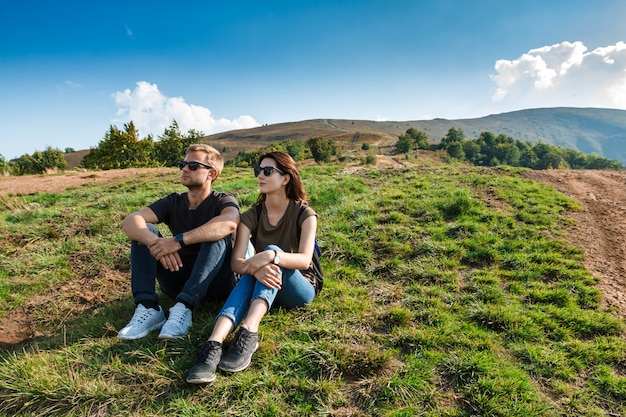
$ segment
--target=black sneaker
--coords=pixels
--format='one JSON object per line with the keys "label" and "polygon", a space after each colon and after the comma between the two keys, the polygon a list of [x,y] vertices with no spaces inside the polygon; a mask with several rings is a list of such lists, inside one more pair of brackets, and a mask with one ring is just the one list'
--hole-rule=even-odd
{"label": "black sneaker", "polygon": [[206,341],[201,350],[198,354],[196,362],[189,371],[186,380],[188,383],[195,384],[204,384],[212,382],[216,379],[216,369],[222,355],[222,348],[221,343],[213,341]]}
{"label": "black sneaker", "polygon": [[219,363],[219,369],[232,373],[242,371],[250,365],[252,356],[259,346],[258,341],[258,333],[254,333],[249,331],[243,327],[240,328],[235,335],[231,344]]}

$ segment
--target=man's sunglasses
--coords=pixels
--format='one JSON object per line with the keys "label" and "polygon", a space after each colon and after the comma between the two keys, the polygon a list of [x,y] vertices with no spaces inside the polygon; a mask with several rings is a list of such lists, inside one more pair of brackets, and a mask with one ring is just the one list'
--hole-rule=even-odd
{"label": "man's sunglasses", "polygon": [[189,166],[189,169],[193,171],[197,170],[200,166],[202,166],[208,169],[212,169],[213,167],[207,164],[201,162],[193,161],[186,161],[182,160],[184,161],[180,161],[178,165],[181,170],[186,166]]}
{"label": "man's sunglasses", "polygon": [[265,177],[267,177],[271,175],[274,170],[281,174],[281,175],[285,175],[285,172],[278,168],[270,166],[262,167],[258,166],[254,168],[254,173],[255,177],[259,177],[258,176],[262,171]]}

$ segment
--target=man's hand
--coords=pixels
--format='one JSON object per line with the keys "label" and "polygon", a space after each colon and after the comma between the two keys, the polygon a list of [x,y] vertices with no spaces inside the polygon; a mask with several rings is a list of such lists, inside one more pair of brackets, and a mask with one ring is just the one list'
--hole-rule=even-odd
{"label": "man's hand", "polygon": [[178,251],[181,247],[180,243],[173,238],[159,238],[149,246],[149,250],[152,256],[156,258],[162,265],[166,269],[172,271],[178,271],[183,265]]}

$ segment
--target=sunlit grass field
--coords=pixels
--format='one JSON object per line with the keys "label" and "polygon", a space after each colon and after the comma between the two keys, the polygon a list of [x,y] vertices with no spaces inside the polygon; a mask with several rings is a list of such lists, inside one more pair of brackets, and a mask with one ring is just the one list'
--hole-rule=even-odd
{"label": "sunlit grass field", "polygon": [[[118,341],[117,332],[131,317],[134,307],[130,293],[129,243],[119,224],[125,215],[170,192],[182,190],[177,173],[139,175],[115,184],[92,184],[60,192],[4,197],[0,200],[0,314],[6,317],[23,308],[36,317],[37,335],[29,344],[0,353],[0,415],[13,416],[536,416],[626,416],[626,344],[623,321],[599,307],[600,294],[590,273],[584,269],[582,252],[567,243],[568,213],[581,209],[577,202],[549,187],[522,178],[517,169],[492,169],[445,164],[402,170],[370,168],[344,170],[342,166],[306,166],[301,170],[312,205],[319,214],[319,241],[325,275],[325,288],[310,306],[292,311],[273,310],[262,324],[260,346],[249,369],[234,375],[220,374],[213,384],[197,387],[183,381],[203,339],[210,333],[219,305],[210,302],[194,313],[194,323],[189,338],[174,342],[157,341],[156,334],[132,343]],[[256,182],[250,170],[226,168],[214,188],[234,193],[244,210],[257,198]],[[37,296],[46,302],[32,303]]]}

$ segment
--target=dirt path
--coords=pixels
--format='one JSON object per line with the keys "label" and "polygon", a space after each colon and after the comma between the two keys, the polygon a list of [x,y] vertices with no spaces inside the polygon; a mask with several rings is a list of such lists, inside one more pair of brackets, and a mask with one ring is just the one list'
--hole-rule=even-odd
{"label": "dirt path", "polygon": [[[612,309],[616,316],[626,318],[626,171],[596,171],[551,170],[547,171],[529,171],[524,174],[527,178],[550,185],[581,203],[583,210],[573,214],[576,224],[569,233],[570,242],[585,252],[585,265],[592,274],[599,279],[598,287],[603,293],[603,306]],[[74,172],[65,174],[16,177],[0,177],[0,196],[10,194],[29,194],[41,191],[53,192],[91,182],[113,182],[145,172],[164,172],[172,168],[159,169],[134,169],[91,172]],[[25,309],[12,313],[10,317],[0,320],[0,347],[16,346],[32,337],[34,332],[29,311],[37,308],[41,297],[35,297]],[[404,168],[403,164],[391,157],[379,156],[378,165],[385,168]],[[124,277],[113,277],[118,281]],[[95,289],[91,295],[98,294]]]}
{"label": "dirt path", "polygon": [[599,281],[598,287],[603,293],[603,306],[614,310],[617,316],[626,319],[626,171],[584,170],[549,170],[545,171],[528,171],[525,176],[536,181],[550,185],[581,203],[583,211],[573,214],[576,224],[569,236],[571,242],[585,252],[585,266]]}

